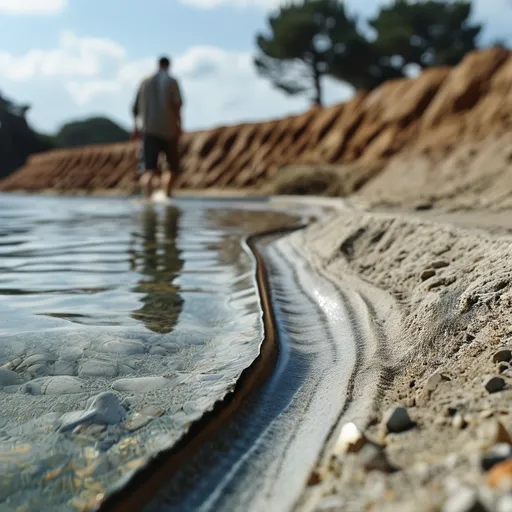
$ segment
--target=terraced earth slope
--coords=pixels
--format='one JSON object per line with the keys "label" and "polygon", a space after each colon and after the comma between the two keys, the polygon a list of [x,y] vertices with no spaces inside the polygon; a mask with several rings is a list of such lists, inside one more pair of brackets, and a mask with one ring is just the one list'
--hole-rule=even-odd
{"label": "terraced earth slope", "polygon": [[[506,137],[512,123],[512,52],[502,49],[491,49],[470,54],[455,68],[434,68],[426,71],[417,78],[390,81],[373,91],[359,93],[348,102],[328,108],[314,108],[302,114],[266,122],[222,127],[184,134],[182,148],[184,169],[176,185],[182,189],[205,189],[210,188],[258,190],[274,180],[285,166],[293,164],[357,164],[359,169],[382,161],[377,172],[364,172],[351,179],[351,192],[369,190],[368,195],[393,202],[397,180],[406,184],[400,189],[409,194],[425,194],[425,187],[435,195],[439,186],[431,177],[439,162],[454,154],[458,163],[465,163],[474,156],[476,142],[486,138],[497,140]],[[59,150],[33,155],[25,165],[0,183],[0,191],[20,190],[33,191],[43,190],[96,192],[112,190],[131,193],[137,186],[136,161],[136,144],[132,142],[63,150]],[[480,166],[468,184],[459,169],[448,179],[457,180],[478,191],[478,187],[495,186],[496,179],[500,180],[500,190],[512,190],[512,181],[507,172],[512,155],[504,154],[486,186],[479,178],[483,170]],[[416,161],[423,162],[422,167],[411,174],[411,167]]]}

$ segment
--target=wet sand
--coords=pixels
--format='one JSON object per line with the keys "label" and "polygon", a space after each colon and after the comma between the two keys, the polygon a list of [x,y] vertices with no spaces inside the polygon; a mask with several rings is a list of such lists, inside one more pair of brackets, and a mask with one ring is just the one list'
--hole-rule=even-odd
{"label": "wet sand", "polygon": [[[368,368],[384,366],[377,393],[369,394],[355,381],[355,396],[364,401],[372,400],[371,412],[357,417],[344,416],[332,436],[311,479],[311,483],[299,503],[298,510],[388,511],[477,510],[511,510],[508,491],[512,489],[507,460],[512,454],[510,433],[512,429],[512,370],[509,364],[512,345],[512,324],[510,313],[512,302],[512,244],[510,215],[479,212],[370,212],[339,211],[310,227],[306,232],[293,235],[296,244],[307,253],[316,270],[336,282],[339,289],[366,294],[371,321],[381,333],[377,348],[368,360]],[[341,428],[352,421],[359,432],[355,444],[345,444]]]}

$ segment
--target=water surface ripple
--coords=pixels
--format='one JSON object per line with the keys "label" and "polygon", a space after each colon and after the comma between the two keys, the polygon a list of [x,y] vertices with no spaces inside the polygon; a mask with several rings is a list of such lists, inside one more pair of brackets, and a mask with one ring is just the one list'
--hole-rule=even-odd
{"label": "water surface ripple", "polygon": [[241,241],[252,232],[295,222],[298,217],[266,209],[262,204],[247,202],[179,201],[173,206],[145,206],[136,200],[118,199],[4,196],[0,196],[0,509],[5,510],[74,510],[99,504],[113,489],[119,487],[153,455],[174,445],[191,425],[232,389],[242,371],[257,358],[263,338],[262,313],[256,289],[253,262]]}

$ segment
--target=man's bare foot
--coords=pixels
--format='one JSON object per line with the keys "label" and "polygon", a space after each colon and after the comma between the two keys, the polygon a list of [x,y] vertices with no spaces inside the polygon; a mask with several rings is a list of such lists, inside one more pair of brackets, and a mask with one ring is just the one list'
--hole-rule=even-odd
{"label": "man's bare foot", "polygon": [[153,184],[154,172],[152,171],[145,171],[140,180],[141,187],[143,188],[143,192],[145,199],[150,199],[153,191]]}

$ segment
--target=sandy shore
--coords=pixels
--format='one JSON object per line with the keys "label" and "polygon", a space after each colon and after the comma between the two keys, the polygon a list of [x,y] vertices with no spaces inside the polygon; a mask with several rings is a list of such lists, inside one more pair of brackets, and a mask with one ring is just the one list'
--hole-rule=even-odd
{"label": "sandy shore", "polygon": [[[299,510],[382,510],[427,511],[512,510],[508,491],[512,490],[511,440],[512,422],[512,370],[509,363],[512,356],[512,317],[508,314],[512,303],[512,238],[509,234],[512,216],[470,212],[455,214],[444,212],[366,212],[354,210],[333,214],[314,224],[303,233],[294,234],[296,245],[306,252],[317,270],[337,284],[340,290],[356,291],[377,307],[370,310],[371,321],[380,333],[379,346],[366,356],[367,369],[380,367],[381,375],[377,394],[358,398],[375,401],[369,414],[343,418],[310,480],[310,485],[299,505]],[[347,443],[347,430],[340,431],[348,421],[354,423],[353,441]],[[365,394],[361,380],[355,382],[354,396]]]}

